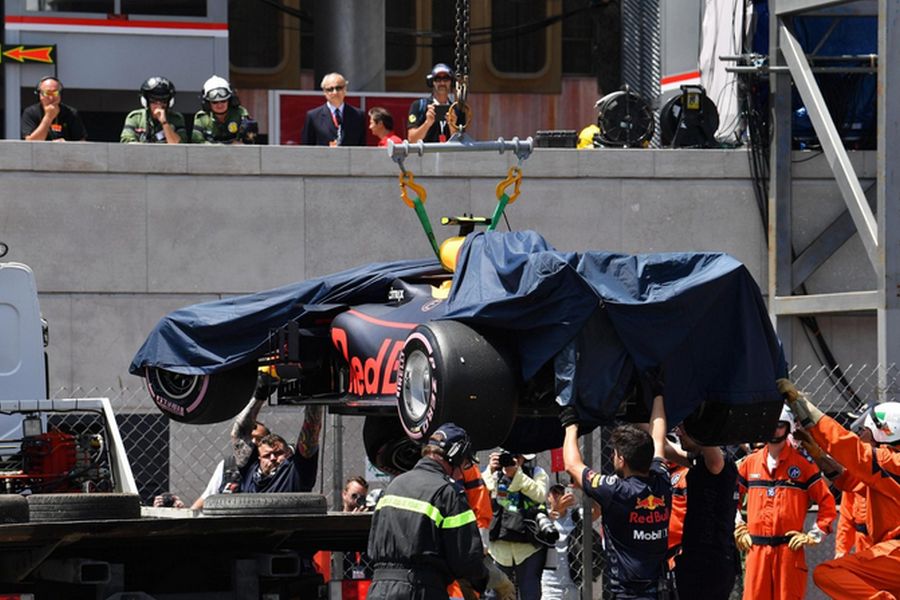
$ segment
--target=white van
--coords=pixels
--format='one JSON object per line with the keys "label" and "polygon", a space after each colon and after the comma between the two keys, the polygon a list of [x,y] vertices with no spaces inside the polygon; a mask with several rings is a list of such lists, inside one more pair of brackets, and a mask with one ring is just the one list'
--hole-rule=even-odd
{"label": "white van", "polygon": [[[44,349],[45,334],[41,316],[35,279],[32,271],[27,265],[13,262],[0,262],[0,400],[39,400],[48,398],[46,363]],[[0,440],[21,439],[21,415],[0,415]]]}

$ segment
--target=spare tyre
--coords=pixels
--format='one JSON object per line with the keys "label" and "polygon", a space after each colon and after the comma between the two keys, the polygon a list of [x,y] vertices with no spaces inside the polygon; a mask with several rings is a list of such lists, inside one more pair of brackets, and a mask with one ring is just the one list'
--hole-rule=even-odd
{"label": "spare tyre", "polygon": [[197,375],[180,373],[157,367],[145,367],[145,377],[148,390],[155,404],[167,416],[176,421],[191,424],[205,424],[221,422],[230,419],[240,412],[248,403],[256,385],[257,377],[257,363],[248,363],[217,373]]}
{"label": "spare tyre", "polygon": [[397,380],[398,408],[403,428],[412,440],[424,441],[440,424],[453,421],[467,431],[476,450],[496,447],[506,439],[516,416],[518,389],[517,369],[498,339],[485,335],[460,322],[447,320],[430,322],[417,326],[407,338],[399,359]]}
{"label": "spare tyre", "polygon": [[312,493],[238,493],[236,494],[215,494],[206,498],[203,507],[203,514],[217,516],[240,515],[272,515],[276,516],[295,515],[326,514],[327,510],[327,502],[323,495]]}
{"label": "spare tyre", "polygon": [[130,519],[140,519],[140,500],[138,495],[118,493],[63,493],[59,494],[34,494],[27,496],[30,522]]}

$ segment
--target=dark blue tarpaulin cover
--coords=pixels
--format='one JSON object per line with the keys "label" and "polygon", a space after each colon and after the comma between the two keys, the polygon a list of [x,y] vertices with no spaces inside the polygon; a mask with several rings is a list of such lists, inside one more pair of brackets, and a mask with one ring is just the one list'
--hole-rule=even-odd
{"label": "dark blue tarpaulin cover", "polygon": [[[630,255],[601,252],[568,253],[556,251],[535,231],[487,232],[470,235],[463,246],[444,318],[490,326],[493,331],[505,331],[520,360],[523,378],[528,378],[554,356],[560,403],[578,402],[586,419],[608,421],[630,376],[661,365],[665,371],[667,404],[670,422],[677,423],[704,399],[734,404],[779,400],[774,381],[787,373],[783,355],[755,281],[740,261],[722,253],[677,253]],[[245,362],[266,353],[268,332],[291,320],[333,312],[349,305],[386,302],[389,286],[395,278],[426,274],[439,268],[434,260],[379,263],[264,292],[196,305],[176,311],[162,319],[134,358],[129,371],[142,376],[144,366],[158,366],[187,373],[213,373]]]}
{"label": "dark blue tarpaulin cover", "polygon": [[665,374],[667,411],[670,423],[677,423],[703,401],[709,400],[735,404],[780,400],[774,380],[787,374],[781,345],[772,327],[757,284],[742,263],[723,253],[674,253],[631,255],[600,252],[565,253],[556,251],[537,233],[527,231],[471,236],[463,246],[459,262],[461,275],[456,278],[443,319],[456,319],[507,331],[519,353],[524,378],[530,377],[555,355],[559,402],[566,405],[576,397],[582,417],[595,422],[609,422],[621,400],[630,374],[662,366]]}
{"label": "dark blue tarpaulin cover", "polygon": [[129,369],[130,373],[143,376],[144,367],[153,366],[188,374],[215,373],[252,360],[268,351],[269,332],[293,320],[302,321],[322,313],[329,313],[349,305],[385,302],[390,284],[397,278],[418,276],[442,271],[439,263],[432,259],[377,263],[253,294],[240,296],[194,305],[177,310],[162,318],[134,357]]}

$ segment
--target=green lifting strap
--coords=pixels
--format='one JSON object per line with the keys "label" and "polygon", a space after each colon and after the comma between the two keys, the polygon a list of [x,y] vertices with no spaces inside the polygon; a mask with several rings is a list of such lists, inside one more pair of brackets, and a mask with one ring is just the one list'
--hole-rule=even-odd
{"label": "green lifting strap", "polygon": [[413,200],[415,212],[419,220],[437,258],[440,260],[440,250],[438,245],[431,225],[424,206],[424,205],[417,196]]}
{"label": "green lifting strap", "polygon": [[470,509],[459,514],[448,517],[444,517],[438,508],[424,501],[393,495],[386,495],[379,499],[375,511],[388,507],[410,511],[424,515],[433,521],[437,527],[445,529],[458,528],[477,521],[474,512]]}
{"label": "green lifting strap", "polygon": [[[424,207],[427,196],[425,188],[419,185],[414,182],[414,176],[411,171],[403,170],[399,176],[399,180],[401,192],[401,198],[406,205],[414,209],[419,220],[437,258],[440,260],[440,250],[435,238],[430,222]],[[417,197],[410,199],[407,188],[412,189],[415,193]]]}
{"label": "green lifting strap", "polygon": [[[496,187],[496,195],[498,202],[492,215],[490,224],[487,228],[487,231],[494,231],[499,223],[502,216],[507,205],[515,202],[520,193],[520,188],[522,176],[521,168],[516,166],[509,169],[506,179],[500,182]],[[505,190],[511,185],[514,185],[512,196],[508,195]]]}

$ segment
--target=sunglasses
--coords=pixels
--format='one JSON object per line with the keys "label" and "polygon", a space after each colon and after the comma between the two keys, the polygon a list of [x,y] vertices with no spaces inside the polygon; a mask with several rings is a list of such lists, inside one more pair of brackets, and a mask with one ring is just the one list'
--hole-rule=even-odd
{"label": "sunglasses", "polygon": [[39,92],[41,96],[49,98],[54,98],[59,96],[60,95],[60,91],[58,90],[46,91],[43,90]]}
{"label": "sunglasses", "polygon": [[345,86],[343,85],[339,85],[341,86],[337,86],[327,87],[323,88],[324,92],[329,93],[333,93],[344,90]]}
{"label": "sunglasses", "polygon": [[439,76],[434,78],[435,81],[451,81],[452,78],[448,76]]}

